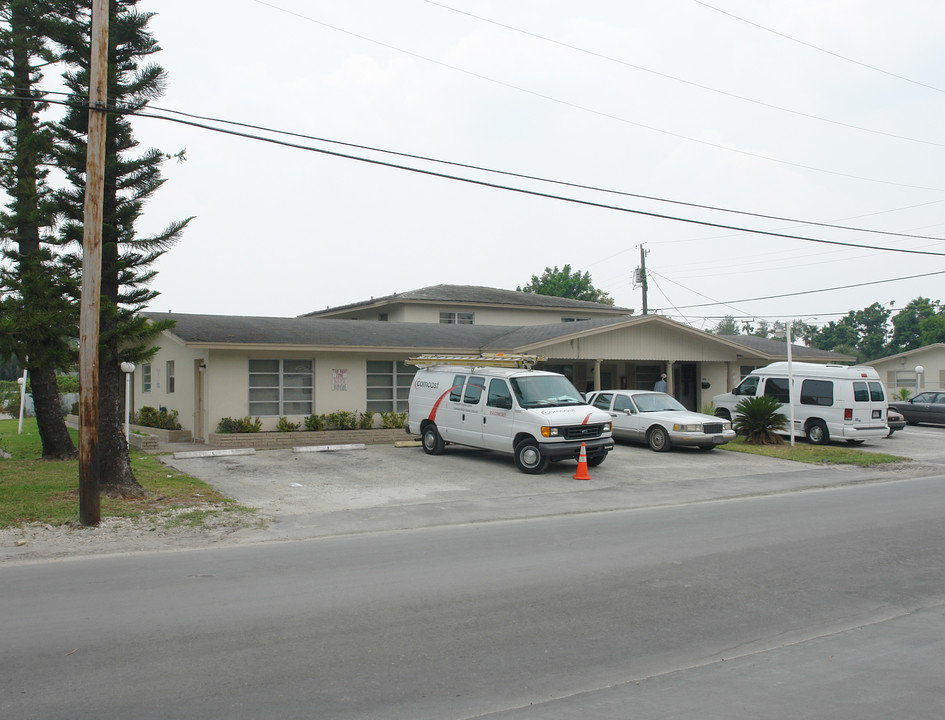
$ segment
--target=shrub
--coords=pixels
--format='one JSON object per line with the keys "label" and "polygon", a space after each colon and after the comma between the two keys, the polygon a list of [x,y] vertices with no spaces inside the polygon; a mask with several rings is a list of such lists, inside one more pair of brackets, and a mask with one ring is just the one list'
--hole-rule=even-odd
{"label": "shrub", "polygon": [[780,444],[784,442],[782,438],[775,431],[787,429],[788,419],[780,410],[781,403],[775,398],[770,396],[747,397],[736,405],[736,416],[733,423],[735,430],[746,437],[746,442],[759,445]]}
{"label": "shrub", "polygon": [[161,429],[172,430],[179,430],[183,428],[178,421],[179,412],[175,410],[169,411],[163,408],[159,410],[149,406],[143,406],[133,417],[132,422],[137,425]]}
{"label": "shrub", "polygon": [[907,401],[911,394],[911,392],[908,388],[902,387],[904,388],[900,388],[896,394],[896,397],[901,401]]}
{"label": "shrub", "polygon": [[57,380],[58,390],[60,394],[76,393],[80,393],[79,381],[78,377],[74,375],[58,375]]}
{"label": "shrub", "polygon": [[365,411],[360,413],[359,413],[357,421],[358,428],[363,429],[372,429],[374,422],[374,413],[369,411]]}
{"label": "shrub", "polygon": [[312,414],[306,417],[303,422],[307,430],[312,431],[321,431],[325,429],[327,424],[325,416]]}
{"label": "shrub", "polygon": [[381,416],[383,428],[388,429],[393,429],[402,428],[406,425],[407,413],[405,412],[382,412]]}
{"label": "shrub", "polygon": [[357,416],[354,412],[348,411],[336,411],[327,415],[327,424],[329,429],[342,430],[353,429],[357,429]]}
{"label": "shrub", "polygon": [[249,416],[237,419],[226,417],[221,419],[218,424],[217,432],[225,434],[232,433],[256,433],[261,431],[262,427],[262,422],[258,416],[254,420]]}
{"label": "shrub", "polygon": [[299,431],[301,427],[301,422],[291,422],[285,417],[280,417],[277,424],[277,432],[292,432]]}

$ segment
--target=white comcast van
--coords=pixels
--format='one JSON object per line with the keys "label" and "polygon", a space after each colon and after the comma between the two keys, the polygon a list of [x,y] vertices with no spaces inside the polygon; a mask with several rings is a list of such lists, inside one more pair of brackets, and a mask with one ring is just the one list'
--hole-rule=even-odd
{"label": "white comcast van", "polygon": [[[832,439],[858,443],[871,438],[882,438],[888,436],[886,392],[876,370],[871,367],[792,362],[791,368],[794,384],[794,437],[805,437],[813,444],[825,444]],[[786,406],[789,401],[788,362],[777,362],[752,371],[732,392],[714,396],[715,415],[729,419],[735,419],[737,403],[748,397],[773,396]],[[790,407],[782,407],[781,411],[790,418]]]}
{"label": "white comcast van", "polygon": [[567,378],[559,374],[529,369],[540,357],[518,355],[485,355],[481,356],[423,356],[406,361],[419,367],[408,396],[407,433],[421,435],[423,448],[427,454],[441,454],[447,442],[512,454],[519,470],[531,474],[542,473],[552,460],[577,459],[584,443],[588,466],[600,465],[613,446],[610,415],[589,406]]}

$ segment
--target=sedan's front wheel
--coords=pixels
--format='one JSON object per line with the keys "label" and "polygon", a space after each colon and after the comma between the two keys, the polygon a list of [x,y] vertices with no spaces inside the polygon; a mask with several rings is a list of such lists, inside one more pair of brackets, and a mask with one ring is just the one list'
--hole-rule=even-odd
{"label": "sedan's front wheel", "polygon": [[648,443],[651,449],[658,452],[663,452],[668,451],[671,447],[671,442],[667,431],[659,425],[650,430],[648,437]]}

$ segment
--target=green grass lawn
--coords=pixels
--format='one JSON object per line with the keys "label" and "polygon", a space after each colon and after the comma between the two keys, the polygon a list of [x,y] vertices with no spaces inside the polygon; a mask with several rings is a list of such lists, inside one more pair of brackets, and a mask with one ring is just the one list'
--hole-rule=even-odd
{"label": "green grass lawn", "polygon": [[[24,420],[23,435],[17,435],[18,420],[0,420],[0,447],[11,455],[13,459],[0,459],[0,528],[33,522],[55,525],[78,522],[78,461],[42,461],[41,444],[34,417]],[[170,509],[224,503],[235,512],[249,512],[205,483],[160,463],[153,457],[131,448],[131,461],[134,474],[147,493],[143,498],[125,499],[101,496],[101,516],[137,517]],[[73,437],[77,442],[77,431],[71,430]]]}
{"label": "green grass lawn", "polygon": [[814,445],[796,441],[793,448],[788,441],[781,445],[752,445],[747,443],[743,437],[738,437],[719,448],[725,450],[766,456],[813,464],[851,464],[864,467],[910,461],[910,458],[881,453],[868,452],[852,447],[845,447]]}

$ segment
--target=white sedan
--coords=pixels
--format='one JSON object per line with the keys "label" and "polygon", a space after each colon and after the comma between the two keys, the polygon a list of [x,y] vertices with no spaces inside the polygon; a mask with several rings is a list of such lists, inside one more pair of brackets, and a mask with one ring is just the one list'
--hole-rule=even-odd
{"label": "white sedan", "polygon": [[587,397],[588,404],[608,412],[613,417],[613,437],[646,443],[655,451],[668,451],[673,445],[696,446],[703,450],[710,450],[716,446],[731,441],[736,435],[730,421],[713,416],[689,411],[678,401],[667,393],[641,390],[606,390],[590,393]]}

